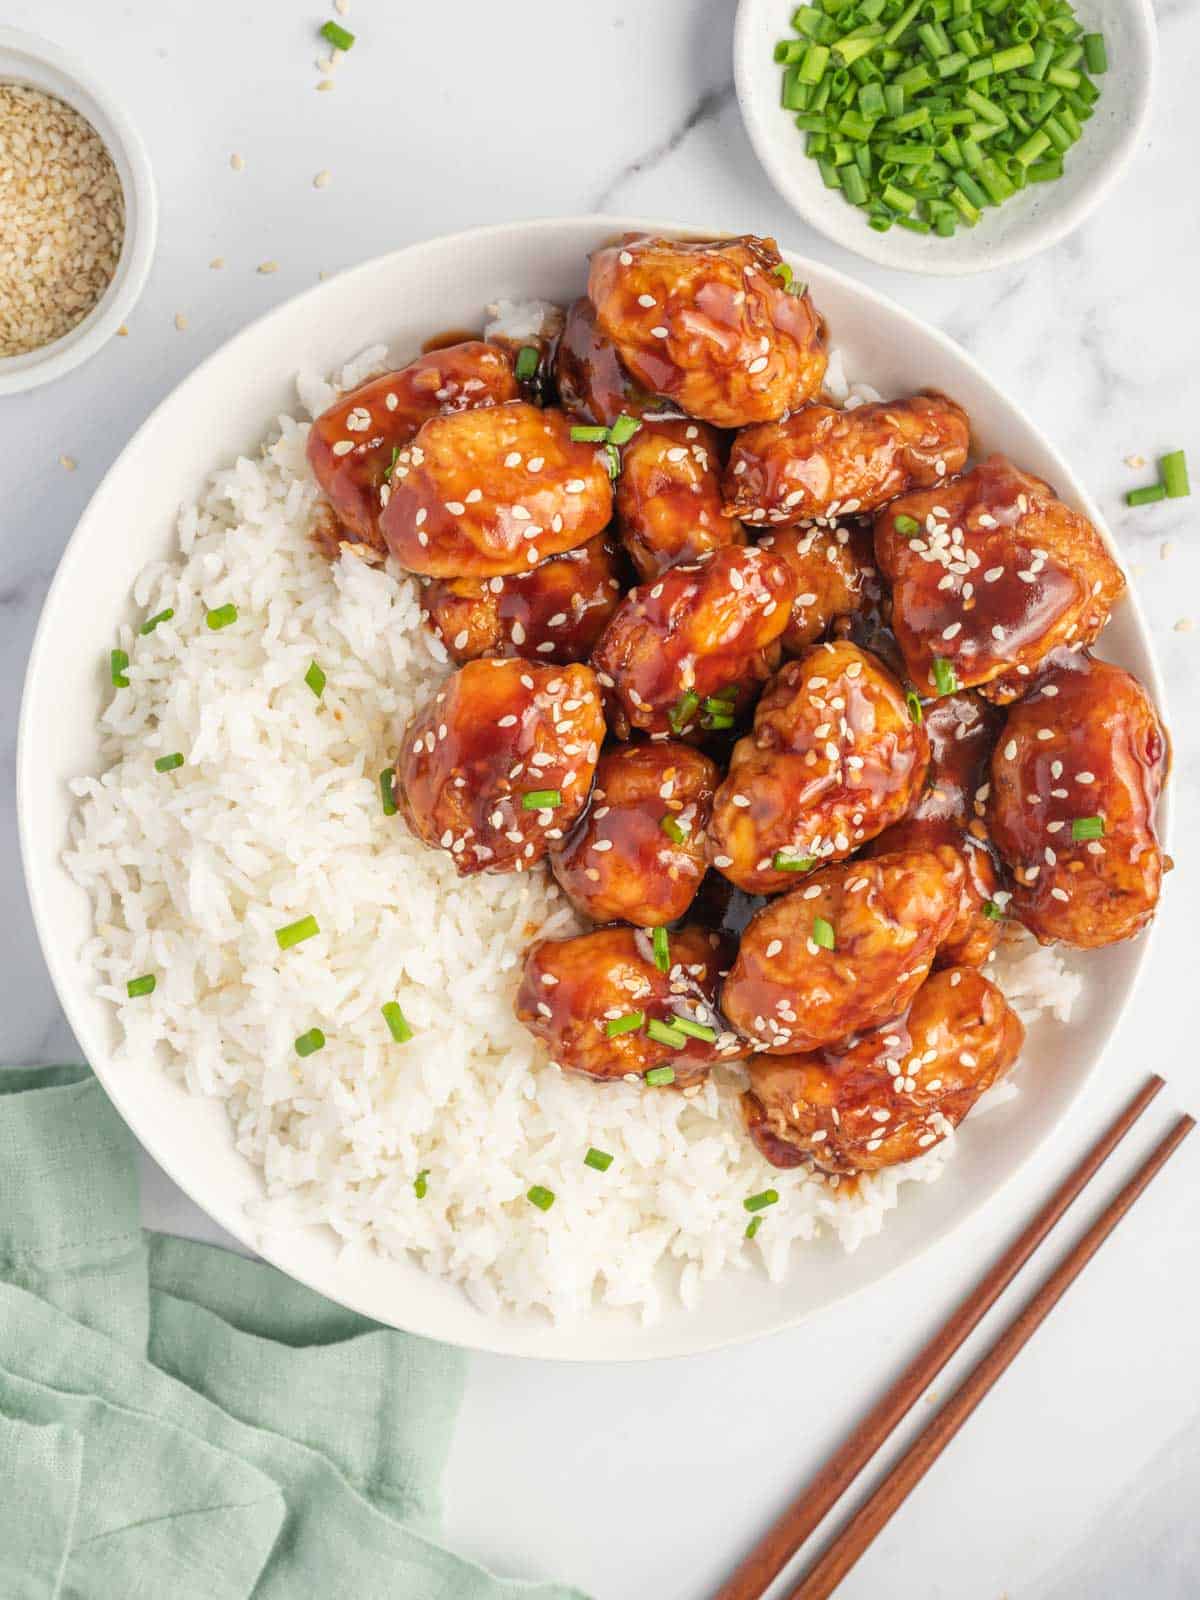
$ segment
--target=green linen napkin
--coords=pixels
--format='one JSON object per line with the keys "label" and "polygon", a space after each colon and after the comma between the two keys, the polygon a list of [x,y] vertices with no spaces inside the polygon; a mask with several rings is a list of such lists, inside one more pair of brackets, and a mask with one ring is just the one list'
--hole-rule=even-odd
{"label": "green linen napkin", "polygon": [[9,1600],[309,1600],[584,1600],[577,1590],[496,1578],[438,1545],[439,1487],[465,1374],[461,1352],[385,1329],[324,1300],[268,1266],[192,1241],[147,1233],[140,1227],[133,1140],[87,1068],[0,1070],[0,1595]]}

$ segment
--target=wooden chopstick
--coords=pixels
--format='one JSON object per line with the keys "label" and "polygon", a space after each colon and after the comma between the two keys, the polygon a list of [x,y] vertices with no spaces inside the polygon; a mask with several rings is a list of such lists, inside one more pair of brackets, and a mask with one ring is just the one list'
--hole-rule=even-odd
{"label": "wooden chopstick", "polygon": [[757,1600],[900,1423],[1075,1200],[1162,1088],[1165,1080],[1155,1074],[1148,1081],[1057,1188],[1019,1236],[958,1306],[936,1336],[916,1357],[811,1482],[744,1559],[712,1600]]}
{"label": "wooden chopstick", "polygon": [[827,1600],[936,1460],[987,1393],[1195,1125],[1193,1117],[1183,1115],[1062,1262],[1009,1325],[860,1510],[846,1524],[789,1595],[788,1600]]}

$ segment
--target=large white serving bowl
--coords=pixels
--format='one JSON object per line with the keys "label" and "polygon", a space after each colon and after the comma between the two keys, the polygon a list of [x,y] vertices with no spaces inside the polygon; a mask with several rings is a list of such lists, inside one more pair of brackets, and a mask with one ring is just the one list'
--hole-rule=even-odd
{"label": "large white serving bowl", "polygon": [[[43,951],[64,1010],[89,1061],[131,1129],[171,1177],[224,1228],[297,1279],[375,1319],[433,1338],[491,1351],[564,1360],[628,1360],[699,1352],[787,1327],[909,1262],[980,1207],[1053,1135],[1100,1059],[1145,958],[1146,940],[1100,952],[1087,959],[1087,992],[1071,1025],[1033,1029],[1019,1072],[1020,1096],[960,1130],[958,1155],[937,1185],[909,1185],[881,1235],[848,1257],[828,1242],[804,1248],[787,1283],[774,1285],[758,1272],[731,1272],[704,1288],[698,1308],[669,1310],[650,1328],[628,1312],[602,1311],[571,1327],[551,1327],[543,1318],[484,1315],[454,1286],[427,1275],[414,1261],[343,1255],[332,1232],[319,1227],[261,1236],[243,1211],[262,1191],[258,1172],[235,1151],[222,1105],[189,1097],[155,1062],[115,1067],[116,1031],[111,1006],[97,998],[78,954],[91,930],[89,904],[61,863],[72,804],[68,780],[99,769],[98,720],[108,694],[108,655],[118,622],[132,616],[131,584],[145,562],[174,554],[177,508],[197,495],[208,471],[256,448],[277,413],[296,409],[292,377],[298,368],[334,369],[369,343],[386,339],[398,361],[412,356],[425,338],[443,329],[480,326],[484,304],[502,295],[567,301],[582,290],[587,252],[627,228],[694,235],[686,226],[635,219],[585,217],[494,226],[424,243],[366,263],[291,300],[247,328],[197,368],[149,417],[99,486],[65,552],[46,602],[28,667],[19,737],[18,808],[26,879]],[[1045,436],[958,346],[902,309],[817,262],[790,257],[797,273],[809,282],[851,373],[890,395],[925,386],[945,390],[969,409],[982,451],[1002,450],[1052,483],[1102,528],[1098,509]],[[1103,652],[1135,672],[1163,704],[1145,621],[1129,596],[1104,635]]]}

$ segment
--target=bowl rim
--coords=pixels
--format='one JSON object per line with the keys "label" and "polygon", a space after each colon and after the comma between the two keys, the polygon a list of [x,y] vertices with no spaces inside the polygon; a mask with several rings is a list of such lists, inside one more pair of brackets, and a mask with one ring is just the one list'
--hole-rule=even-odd
{"label": "bowl rim", "polygon": [[733,37],[734,84],[743,124],[756,157],[779,194],[803,221],[834,243],[876,264],[920,276],[961,277],[1008,267],[1053,247],[1076,229],[1120,182],[1140,145],[1152,109],[1159,68],[1158,31],[1151,0],[1123,0],[1145,45],[1147,68],[1132,98],[1133,116],[1108,165],[1055,208],[1040,214],[1034,222],[974,259],[953,249],[957,239],[969,240],[973,235],[960,233],[947,250],[921,258],[900,260],[888,244],[895,231],[880,235],[864,225],[851,227],[856,213],[834,194],[828,204],[816,204],[799,189],[769,127],[758,75],[765,69],[752,38],[759,11],[769,0],[738,0]]}
{"label": "bowl rim", "polygon": [[[214,1209],[212,1197],[176,1176],[170,1151],[140,1117],[134,1096],[122,1092],[103,1041],[97,1038],[80,1005],[83,989],[73,950],[54,938],[55,919],[34,847],[33,684],[53,669],[52,640],[57,615],[91,534],[92,515],[124,461],[183,391],[202,388],[208,371],[271,320],[289,317],[296,307],[400,257],[418,257],[422,251],[469,247],[484,239],[518,231],[531,237],[591,229],[607,238],[628,230],[684,238],[728,236],[723,230],[652,218],[583,214],[484,225],[420,241],[368,259],[302,291],[255,318],[208,355],[154,407],[116,456],[85,506],[59,560],[41,610],[24,677],[17,741],[16,797],[22,870],[39,942],[57,998],[93,1072],[142,1147],[201,1211],[264,1261],[322,1295],[376,1322],[383,1319],[363,1298],[341,1287],[334,1293],[319,1278],[279,1259],[272,1237],[264,1238],[230,1206]],[[731,1334],[703,1335],[703,1309],[691,1312],[686,1326],[700,1330],[655,1350],[619,1350],[602,1356],[563,1348],[518,1351],[505,1341],[462,1337],[390,1324],[410,1333],[468,1349],[535,1361],[628,1363],[700,1355],[782,1333],[874,1289],[970,1223],[986,1201],[995,1201],[1041,1155],[1094,1083],[1108,1050],[1107,1041],[1096,1049],[1086,1075],[1056,1113],[1050,1114],[1038,1138],[973,1206],[933,1224],[910,1253],[887,1264],[866,1282],[841,1288],[823,1304],[780,1313],[760,1327]],[[1079,481],[1049,437],[967,351],[939,329],[884,294],[844,272],[785,248],[782,252],[798,271],[813,271],[908,325],[919,338],[932,340],[961,362],[1036,433],[1053,465],[1073,487]],[[1152,634],[1135,591],[1127,587],[1124,599],[1147,657],[1143,679],[1164,724],[1170,725],[1164,685]],[[1157,918],[1132,947],[1136,952],[1118,1019],[1125,1015],[1138,994],[1158,926]],[[1080,483],[1079,502],[1117,560],[1116,544],[1086,487]],[[1161,842],[1169,847],[1173,834],[1174,786],[1165,785],[1158,815]],[[482,1329],[494,1320],[484,1315]]]}
{"label": "bowl rim", "polygon": [[[79,322],[48,344],[21,354],[0,358],[0,396],[27,391],[65,375],[95,354],[123,324],[140,296],[150,270],[157,238],[158,200],[152,169],[145,144],[125,109],[77,58],[50,40],[24,30],[0,26],[0,81],[31,85],[66,102],[92,125],[112,159],[121,183],[125,209],[125,230],[114,275],[97,302]],[[34,69],[31,76],[21,74],[22,61]]]}

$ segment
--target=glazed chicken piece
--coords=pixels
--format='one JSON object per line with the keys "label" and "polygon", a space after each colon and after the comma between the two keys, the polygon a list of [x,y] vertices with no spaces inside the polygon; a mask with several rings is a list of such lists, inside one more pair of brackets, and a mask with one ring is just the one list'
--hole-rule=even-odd
{"label": "glazed chicken piece", "polygon": [[742,1109],[750,1137],[768,1161],[782,1168],[809,1162],[826,1172],[844,1175],[892,1166],[924,1154],[960,1123],[977,1101],[1015,1062],[1023,1043],[1025,1029],[998,989],[973,968],[953,968],[934,974],[917,992],[908,1015],[842,1046],[749,1063],[751,1090],[743,1096]]}
{"label": "glazed chicken piece", "polygon": [[622,450],[622,470],[617,485],[615,506],[618,531],[641,580],[650,581],[672,565],[694,560],[713,549],[746,542],[740,523],[724,514],[721,505],[719,440],[715,431],[703,423],[681,420],[646,420]]}
{"label": "glazed chicken piece", "polygon": [[764,535],[757,543],[786,562],[795,574],[798,590],[789,624],[782,637],[784,652],[796,656],[816,642],[836,618],[855,614],[866,606],[877,603],[880,595],[872,536],[866,528],[854,526],[829,529],[786,528]]}
{"label": "glazed chicken piece", "polygon": [[666,403],[637,385],[624,367],[611,341],[596,328],[595,309],[586,296],[574,302],[568,310],[565,326],[556,350],[554,373],[562,406],[573,415],[595,424],[610,427],[622,413],[639,418],[647,411],[662,410]]}
{"label": "glazed chicken piece", "polygon": [[570,551],[543,562],[528,572],[488,578],[472,577],[433,580],[422,593],[427,622],[459,663],[483,656],[516,656],[554,665],[586,660],[621,598],[622,552],[609,537],[603,534]]}
{"label": "glazed chicken piece", "polygon": [[[652,1069],[672,1071],[675,1087],[684,1088],[699,1081],[717,1060],[739,1057],[745,1049],[716,1010],[715,993],[724,952],[717,935],[688,926],[667,935],[666,972],[657,967],[649,934],[627,926],[613,926],[564,940],[542,939],[528,949],[515,1014],[534,1036],[543,1041],[560,1067],[602,1080],[641,1079]],[[678,1032],[680,1017],[693,1032]]]}
{"label": "glazed chicken piece", "polygon": [[819,863],[842,860],[907,813],[921,789],[930,753],[924,726],[912,718],[903,690],[877,657],[847,641],[818,645],[777,673],[757,704],[753,730],[734,746],[727,775],[715,796],[707,846],[710,863],[748,893],[771,893],[794,888],[798,874]]}
{"label": "glazed chicken piece", "polygon": [[691,746],[674,740],[619,746],[601,756],[587,810],[563,843],[552,848],[550,860],[554,875],[577,909],[599,922],[622,920],[642,926],[658,926],[684,917],[705,874],[704,838],[719,773],[714,763]]}
{"label": "glazed chicken piece", "polygon": [[452,675],[405,729],[395,769],[397,804],[415,834],[428,845],[450,851],[459,875],[524,869],[534,864],[574,823],[586,801],[605,730],[598,684],[590,668],[579,664],[555,668],[523,660],[472,661]]}
{"label": "glazed chicken piece", "polygon": [[592,660],[602,684],[614,692],[609,718],[619,736],[626,737],[631,726],[653,734],[677,733],[712,724],[711,710],[721,701],[716,726],[729,726],[742,697],[770,675],[779,659],[778,637],[786,626],[795,594],[795,581],[786,563],[754,547],[728,546],[689,564],[673,567],[654,582],[633,588],[625,597],[598,642]]}
{"label": "glazed chicken piece", "polygon": [[803,885],[763,906],[744,929],[737,957],[722,988],[721,1005],[728,1020],[759,1051],[784,1055],[828,1047],[904,1013],[928,974],[935,954],[956,918],[964,868],[956,851],[918,851],[847,862],[820,869]]}
{"label": "glazed chicken piece", "polygon": [[1151,921],[1159,896],[1164,860],[1155,832],[1155,811],[1169,763],[1169,740],[1143,687],[1127,672],[1090,656],[1064,652],[1046,669],[1026,698],[1011,710],[992,756],[989,819],[995,842],[1015,881],[1010,910],[1040,940],[1093,949],[1135,936]]}
{"label": "glazed chicken piece", "polygon": [[809,520],[870,513],[910,489],[928,487],[963,469],[969,449],[969,421],[964,410],[937,394],[918,394],[906,399],[839,409],[822,404],[810,404],[782,419],[742,430],[735,439],[723,480],[726,512],[750,525],[792,525]]}
{"label": "glazed chicken piece", "polygon": [[928,703],[923,713],[931,754],[925,786],[908,817],[885,831],[865,848],[868,856],[902,850],[948,846],[960,852],[965,868],[959,914],[935,958],[934,966],[983,966],[998,942],[1007,893],[1000,888],[985,820],[988,766],[1003,715],[969,690]]}
{"label": "glazed chicken piece", "polygon": [[959,479],[894,501],[875,518],[876,553],[883,572],[893,584],[893,627],[911,676],[922,695],[952,692],[954,688],[976,686],[987,698],[1003,705],[1024,694],[1030,674],[1050,651],[1062,645],[1083,646],[1095,638],[1125,582],[1091,522],[1056,498],[1049,485],[1023,472],[1002,456],[993,456]]}
{"label": "glazed chicken piece", "polygon": [[468,341],[426,354],[401,369],[378,376],[346,393],[315,420],[308,435],[307,454],[314,473],[337,518],[322,543],[327,555],[336,557],[341,542],[364,546],[382,556],[386,548],[379,526],[381,496],[386,497],[393,459],[430,417],[498,404],[515,398],[519,392],[511,363],[503,353],[480,341]]}
{"label": "glazed chicken piece", "polygon": [[667,397],[689,415],[726,429],[779,418],[818,394],[827,365],[823,322],[806,292],[798,293],[773,241],[752,236],[695,242],[632,236],[624,242],[596,251],[591,260],[588,288],[599,332],[612,342],[626,370],[649,392]]}
{"label": "glazed chicken piece", "polygon": [[611,481],[603,456],[593,445],[572,441],[566,413],[516,401],[431,419],[396,457],[379,526],[393,556],[406,568],[431,577],[500,576],[528,570],[542,560],[585,543],[607,527],[612,507]]}

